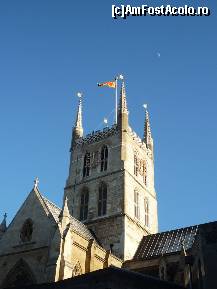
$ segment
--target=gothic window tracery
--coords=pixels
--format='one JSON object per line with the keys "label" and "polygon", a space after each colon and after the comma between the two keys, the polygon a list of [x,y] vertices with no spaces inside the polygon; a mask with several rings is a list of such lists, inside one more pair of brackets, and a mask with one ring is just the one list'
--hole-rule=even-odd
{"label": "gothic window tracery", "polygon": [[134,153],[134,175],[138,176],[139,168],[139,162],[137,154],[138,153]]}
{"label": "gothic window tracery", "polygon": [[88,188],[84,187],[81,193],[80,206],[80,220],[86,220],[88,215],[88,208],[89,196],[89,192]]}
{"label": "gothic window tracery", "polygon": [[143,177],[143,182],[146,186],[147,184],[147,167],[145,161],[143,163],[143,168],[142,166],[143,171],[143,175],[142,173]]}
{"label": "gothic window tracery", "polygon": [[139,219],[140,218],[139,211],[139,193],[135,188],[134,193],[134,214],[135,218]]}
{"label": "gothic window tracery", "polygon": [[105,145],[104,145],[101,150],[101,171],[105,171],[107,170],[108,162],[108,147]]}
{"label": "gothic window tracery", "polygon": [[98,165],[99,159],[98,161],[99,156],[99,152],[97,151],[96,151],[92,153],[91,160],[91,167],[95,169]]}
{"label": "gothic window tracery", "polygon": [[105,183],[101,183],[99,187],[98,204],[98,216],[102,216],[106,214],[107,206],[107,185]]}
{"label": "gothic window tracery", "polygon": [[90,175],[90,153],[88,152],[87,151],[84,157],[83,172],[83,177],[86,177]]}
{"label": "gothic window tracery", "polygon": [[149,227],[149,202],[147,198],[144,199],[144,203],[145,217],[145,226]]}
{"label": "gothic window tracery", "polygon": [[27,219],[24,223],[21,230],[20,234],[20,238],[22,242],[27,242],[31,241],[32,237],[33,229],[33,223],[31,219]]}

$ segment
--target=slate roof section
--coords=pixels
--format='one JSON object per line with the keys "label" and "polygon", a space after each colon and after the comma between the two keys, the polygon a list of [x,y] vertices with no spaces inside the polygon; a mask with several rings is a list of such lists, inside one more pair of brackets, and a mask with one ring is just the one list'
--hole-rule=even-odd
{"label": "slate roof section", "polygon": [[53,203],[47,199],[43,196],[42,197],[42,198],[47,208],[53,217],[56,222],[58,223],[59,221],[59,216],[61,212],[61,209]]}
{"label": "slate roof section", "polygon": [[[89,240],[94,239],[95,239],[93,235],[87,227],[86,225],[85,225],[81,222],[75,218],[71,216],[70,222],[71,220],[71,225],[72,229],[84,236],[85,238]],[[97,242],[96,239],[95,241]]]}
{"label": "slate roof section", "polygon": [[182,251],[184,245],[185,251],[189,250],[192,246],[194,242],[196,236],[198,232],[198,226],[190,226],[192,227],[187,227],[179,229],[164,232],[150,235],[143,237],[137,250],[132,260],[143,260],[150,259],[168,254],[172,254],[177,253]]}
{"label": "slate roof section", "polygon": [[[89,240],[91,239],[95,239],[93,235],[87,227],[81,222],[75,218],[71,216],[70,217],[71,228],[79,234],[80,234]],[[43,201],[44,201],[47,208],[53,217],[57,224],[59,221],[59,217],[61,213],[62,210],[53,203],[47,199],[43,196],[42,195]]]}

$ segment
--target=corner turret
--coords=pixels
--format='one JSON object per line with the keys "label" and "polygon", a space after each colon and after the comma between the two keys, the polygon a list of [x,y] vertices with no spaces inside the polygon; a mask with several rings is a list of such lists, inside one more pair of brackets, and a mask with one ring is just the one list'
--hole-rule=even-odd
{"label": "corner turret", "polygon": [[5,212],[2,223],[0,225],[0,239],[2,235],[6,232],[7,228],[6,220],[7,216],[7,215]]}
{"label": "corner turret", "polygon": [[80,93],[78,93],[79,101],[77,113],[76,118],[75,125],[72,132],[71,151],[73,147],[73,145],[76,139],[83,137],[83,133],[82,120],[82,94]]}
{"label": "corner turret", "polygon": [[145,118],[144,131],[144,135],[143,140],[145,143],[148,149],[149,148],[153,153],[153,140],[151,132],[150,122],[149,115],[147,108],[147,107],[146,103],[144,106],[145,110]]}
{"label": "corner turret", "polygon": [[118,125],[119,129],[123,131],[127,131],[128,127],[128,115],[129,113],[127,108],[126,93],[125,84],[123,79],[122,83],[120,95],[119,107],[118,112]]}

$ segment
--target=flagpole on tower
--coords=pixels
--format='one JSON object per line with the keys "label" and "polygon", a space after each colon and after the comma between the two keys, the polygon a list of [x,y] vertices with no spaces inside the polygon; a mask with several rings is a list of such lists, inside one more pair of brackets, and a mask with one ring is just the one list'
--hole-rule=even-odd
{"label": "flagpole on tower", "polygon": [[115,120],[115,124],[117,124],[118,118],[118,94],[117,96],[118,92],[118,80],[122,80],[122,82],[124,78],[122,74],[121,74],[117,76],[116,76],[114,80],[113,81],[101,82],[103,83],[98,83],[98,87],[102,87],[106,86],[112,88],[116,89],[115,90],[115,118],[114,116]]}
{"label": "flagpole on tower", "polygon": [[115,124],[117,124],[118,112],[118,94],[117,96],[118,92],[118,80],[122,80],[122,82],[124,78],[122,74],[121,74],[115,77],[115,89],[116,87],[115,92]]}
{"label": "flagpole on tower", "polygon": [[117,88],[118,84],[118,77],[119,76],[115,77],[115,88],[116,86],[115,93],[115,124],[117,124],[117,94],[118,86]]}

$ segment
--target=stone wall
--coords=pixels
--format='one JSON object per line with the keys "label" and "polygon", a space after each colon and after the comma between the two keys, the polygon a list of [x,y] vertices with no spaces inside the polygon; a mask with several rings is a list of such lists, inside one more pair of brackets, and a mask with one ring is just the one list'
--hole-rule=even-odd
{"label": "stone wall", "polygon": [[95,234],[99,240],[100,244],[107,250],[111,249],[114,254],[119,257],[122,258],[124,257],[124,218],[125,217],[120,214],[119,215],[115,215],[108,217],[106,217],[92,221],[87,223],[88,228],[90,228]]}
{"label": "stone wall", "polygon": [[[52,239],[57,227],[53,219],[48,217],[48,213],[40,201],[40,196],[34,191],[32,191],[17,213],[15,217],[2,237],[0,241],[0,285],[13,268],[15,269],[16,265],[23,262],[20,266],[26,266],[33,276],[36,282],[46,282],[45,270],[48,259],[49,251],[49,246],[51,239]],[[21,239],[21,234],[23,226],[28,218],[32,220],[33,228],[31,239],[24,242]]]}
{"label": "stone wall", "polygon": [[[125,132],[120,132],[118,128],[113,127],[105,133],[101,132],[94,133],[85,138],[81,138],[75,141],[72,151],[69,172],[69,176],[66,183],[65,196],[68,200],[70,213],[76,218],[80,219],[80,211],[81,193],[84,188],[88,188],[89,193],[88,216],[84,222],[95,234],[97,238],[104,248],[109,249],[111,244],[113,252],[122,258],[131,258],[135,252],[140,240],[144,234],[152,233],[156,233],[158,229],[157,203],[154,185],[154,169],[153,152],[146,147],[145,143],[141,141],[131,129],[129,126]],[[99,186],[103,181],[107,186],[107,210],[105,216],[98,216],[98,206]],[[106,171],[100,172],[101,165],[100,156],[101,149],[105,144],[108,148],[108,166]],[[89,176],[83,177],[83,169],[85,152],[89,152],[91,157],[91,164]],[[139,203],[140,217],[136,219],[134,209],[134,192],[137,189],[139,193]],[[147,197],[149,204],[149,224],[145,226],[145,216],[144,201]],[[138,173],[136,176],[134,170],[134,155],[136,152],[138,159]],[[143,165],[146,167],[144,172]]]}

